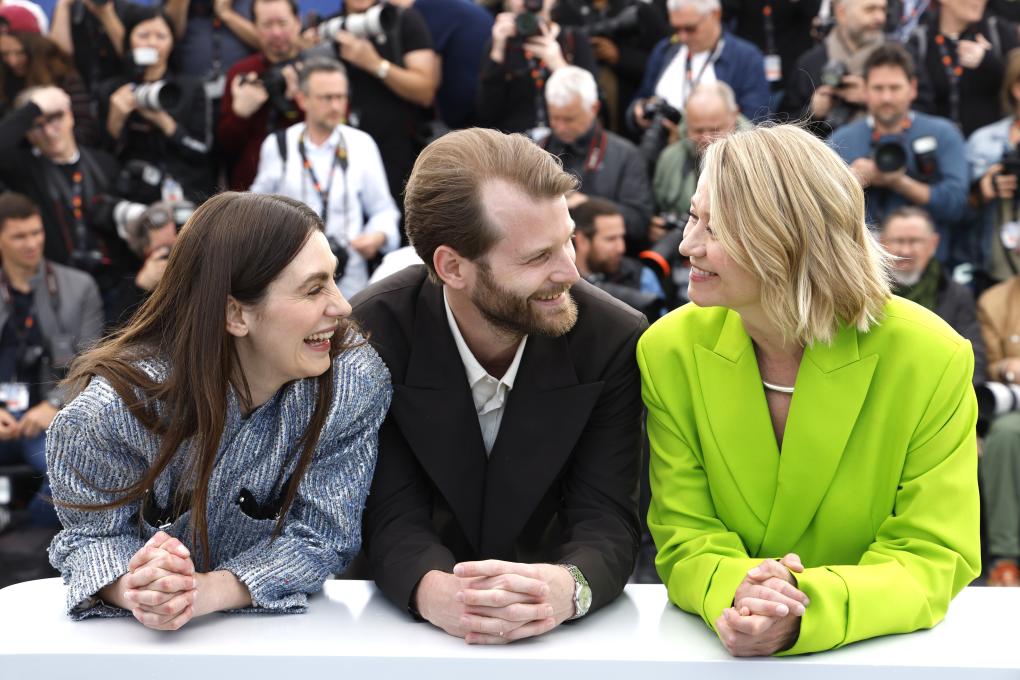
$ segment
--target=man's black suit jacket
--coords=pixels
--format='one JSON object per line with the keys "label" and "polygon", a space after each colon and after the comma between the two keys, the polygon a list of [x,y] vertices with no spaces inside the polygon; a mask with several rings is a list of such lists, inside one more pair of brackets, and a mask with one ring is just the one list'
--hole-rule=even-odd
{"label": "man's black suit jacket", "polygon": [[391,408],[380,431],[379,458],[364,520],[364,549],[377,585],[398,607],[408,607],[419,580],[430,570],[451,571],[456,562],[489,558],[521,562],[571,563],[578,566],[591,585],[594,609],[611,601],[621,592],[633,568],[640,533],[637,509],[642,407],[634,346],[646,326],[645,317],[582,280],[571,289],[579,311],[576,327],[560,338],[529,337],[491,455],[486,454],[465,370],[447,321],[442,288],[429,280],[424,266],[415,266],[389,277],[354,296],[354,315],[389,368],[395,388]]}

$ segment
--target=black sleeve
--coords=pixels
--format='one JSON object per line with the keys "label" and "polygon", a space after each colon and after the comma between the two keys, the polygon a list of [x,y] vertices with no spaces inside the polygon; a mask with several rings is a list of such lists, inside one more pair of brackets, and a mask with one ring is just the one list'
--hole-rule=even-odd
{"label": "black sleeve", "polygon": [[426,23],[420,13],[412,8],[407,8],[401,13],[400,24],[402,54],[424,49],[434,49],[433,40]]}
{"label": "black sleeve", "polygon": [[36,118],[42,115],[42,110],[34,103],[30,102],[13,111],[0,120],[0,156],[7,158],[10,151],[17,147],[33,124]]}
{"label": "black sleeve", "polygon": [[648,59],[653,48],[660,40],[669,35],[668,27],[654,7],[640,2],[637,6],[639,14],[639,35],[637,40],[631,41],[631,45],[623,44],[618,44],[620,56],[615,69],[617,73],[623,77],[639,82],[643,76]]}
{"label": "black sleeve", "polygon": [[597,76],[597,64],[586,34],[567,27],[562,30],[559,39],[561,48],[568,63],[585,69]]}
{"label": "black sleeve", "polygon": [[203,162],[209,155],[209,134],[208,125],[209,119],[208,104],[203,84],[196,79],[184,78],[176,78],[175,82],[182,88],[181,104],[174,109],[173,116],[178,125],[173,135],[168,139],[175,153],[181,158],[190,162]]}

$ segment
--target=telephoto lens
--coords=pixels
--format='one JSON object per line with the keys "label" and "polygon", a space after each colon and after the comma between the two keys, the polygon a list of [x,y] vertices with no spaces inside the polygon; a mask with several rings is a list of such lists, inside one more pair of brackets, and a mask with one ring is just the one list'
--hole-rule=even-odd
{"label": "telephoto lens", "polygon": [[149,83],[145,83],[135,86],[133,93],[137,104],[141,108],[153,111],[166,111],[177,106],[181,97],[180,87],[174,83],[161,80]]}

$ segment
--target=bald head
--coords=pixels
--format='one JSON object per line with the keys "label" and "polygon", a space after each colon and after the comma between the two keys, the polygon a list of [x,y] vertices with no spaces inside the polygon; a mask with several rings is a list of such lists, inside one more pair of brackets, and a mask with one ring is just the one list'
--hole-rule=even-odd
{"label": "bald head", "polygon": [[726,83],[716,82],[698,86],[688,98],[685,110],[685,119],[687,136],[700,155],[709,144],[716,139],[732,132],[736,127],[739,110],[732,90]]}

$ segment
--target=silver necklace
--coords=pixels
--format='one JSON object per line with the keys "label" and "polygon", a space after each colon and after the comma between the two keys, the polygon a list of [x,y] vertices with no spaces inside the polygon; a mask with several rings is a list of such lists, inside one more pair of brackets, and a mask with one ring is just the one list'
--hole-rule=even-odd
{"label": "silver necklace", "polygon": [[766,389],[776,392],[786,394],[794,394],[794,386],[786,386],[775,384],[770,383],[762,379],[762,383]]}

